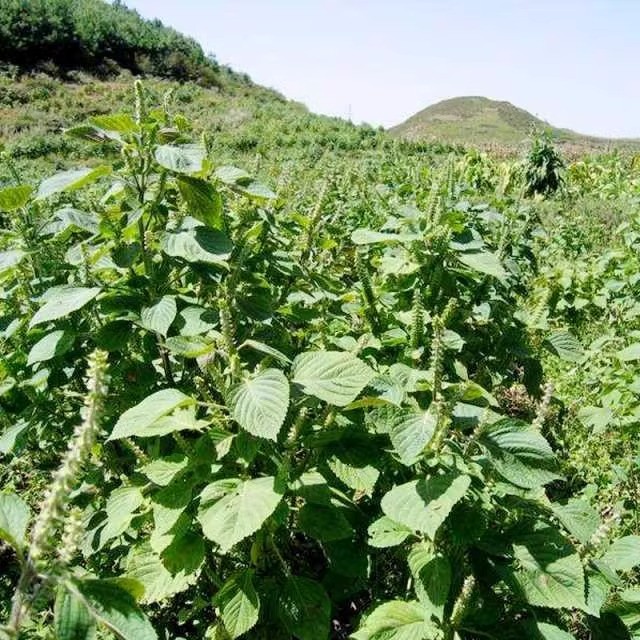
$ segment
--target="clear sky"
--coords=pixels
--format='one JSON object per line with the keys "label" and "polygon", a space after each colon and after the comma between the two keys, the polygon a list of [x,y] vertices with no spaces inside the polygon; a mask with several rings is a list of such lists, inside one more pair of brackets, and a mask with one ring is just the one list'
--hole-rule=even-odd
{"label": "clear sky", "polygon": [[640,137],[640,0],[126,0],[127,6],[137,9],[143,16],[160,18],[164,23],[198,40],[206,52],[214,53],[218,61],[250,75],[255,82],[275,88],[289,98],[304,102],[313,111],[386,126],[397,124],[415,112],[439,100],[462,95],[481,95],[514,103],[557,126],[570,128],[585,134]]}

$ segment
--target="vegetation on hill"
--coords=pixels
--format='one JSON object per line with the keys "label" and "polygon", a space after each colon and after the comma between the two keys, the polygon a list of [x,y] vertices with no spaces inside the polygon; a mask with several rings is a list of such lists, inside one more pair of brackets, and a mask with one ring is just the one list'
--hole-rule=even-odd
{"label": "vegetation on hill", "polygon": [[[135,80],[125,69],[104,83],[83,70],[56,77],[19,70],[0,75],[0,407],[0,640],[236,640],[640,640],[640,300],[640,161],[628,150],[569,159],[549,135],[535,135],[519,157],[443,143],[404,141],[377,129],[311,114],[302,106],[223,70],[223,91],[166,79]],[[510,114],[512,127],[523,126],[522,114]]]}
{"label": "vegetation on hill", "polygon": [[112,75],[121,69],[179,80],[193,80],[207,86],[221,85],[223,73],[213,57],[206,56],[197,42],[165,26],[159,20],[147,21],[120,2],[110,3],[99,0],[0,0],[0,61],[16,65],[21,69],[45,68],[50,71],[87,70],[100,75]]}
{"label": "vegetation on hill", "polygon": [[590,150],[602,150],[612,146],[640,149],[640,141],[628,140],[608,140],[582,135],[566,129],[558,129],[541,120],[525,110],[517,107],[506,101],[495,101],[485,97],[473,96],[452,98],[434,104],[415,114],[402,123],[389,130],[392,135],[414,141],[444,141],[454,144],[474,145],[482,147],[497,147],[501,146],[514,147],[521,146],[533,129],[548,131],[556,143],[566,147],[573,152],[586,152]]}

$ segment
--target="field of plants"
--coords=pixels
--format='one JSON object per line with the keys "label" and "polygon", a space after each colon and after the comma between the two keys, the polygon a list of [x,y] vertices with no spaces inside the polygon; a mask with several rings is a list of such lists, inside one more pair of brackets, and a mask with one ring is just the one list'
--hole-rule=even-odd
{"label": "field of plants", "polygon": [[[437,640],[638,640],[640,634],[640,159],[625,151],[564,160],[545,133],[535,133],[523,154],[501,154],[398,142],[377,130],[314,117],[265,93],[246,96],[236,87],[235,102],[196,108],[190,89],[130,82],[112,112],[88,112],[85,122],[69,121],[64,136],[49,137],[32,116],[35,138],[12,129],[0,163],[0,637],[6,640],[170,639]],[[20,103],[21,92],[45,88],[47,104],[78,102],[52,80],[19,85],[5,76],[5,111],[38,104],[36,96]],[[115,89],[106,83],[98,103]]]}

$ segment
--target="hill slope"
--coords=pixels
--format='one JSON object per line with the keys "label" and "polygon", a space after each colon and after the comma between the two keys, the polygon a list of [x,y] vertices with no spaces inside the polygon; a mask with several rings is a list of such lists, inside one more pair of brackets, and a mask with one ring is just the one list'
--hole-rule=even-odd
{"label": "hill slope", "polygon": [[498,101],[478,96],[466,96],[453,98],[436,103],[417,113],[402,123],[389,130],[391,134],[404,139],[416,141],[436,140],[456,144],[484,146],[499,145],[512,146],[520,144],[529,134],[532,127],[548,129],[558,143],[577,147],[592,148],[603,148],[611,144],[634,146],[640,145],[638,140],[612,140],[582,135],[567,129],[556,128],[525,110],[505,101]]}

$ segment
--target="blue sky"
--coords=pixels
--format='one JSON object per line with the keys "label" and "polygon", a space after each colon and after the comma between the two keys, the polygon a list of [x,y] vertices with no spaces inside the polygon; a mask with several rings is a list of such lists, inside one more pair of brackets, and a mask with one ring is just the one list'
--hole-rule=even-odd
{"label": "blue sky", "polygon": [[277,89],[287,97],[303,102],[313,111],[391,127],[437,100],[463,95],[482,95],[511,102],[556,125],[592,135],[640,137],[640,0],[126,0],[126,4],[147,17],[155,17],[198,40],[206,51],[214,53],[219,61],[249,74],[256,82]]}

